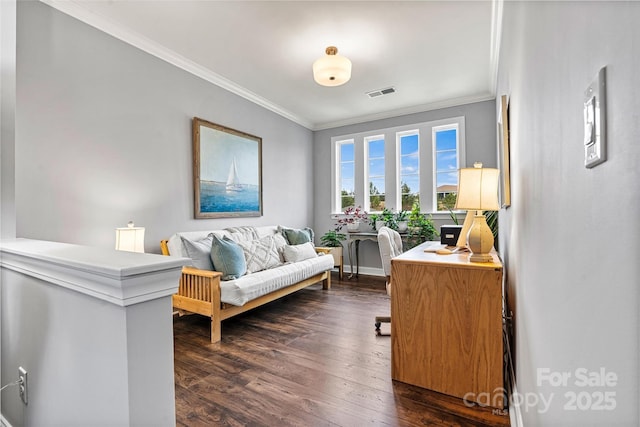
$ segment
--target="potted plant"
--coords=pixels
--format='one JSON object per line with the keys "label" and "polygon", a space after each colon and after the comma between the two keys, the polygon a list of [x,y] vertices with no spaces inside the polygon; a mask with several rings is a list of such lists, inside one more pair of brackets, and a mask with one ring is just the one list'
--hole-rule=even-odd
{"label": "potted plant", "polygon": [[323,236],[321,236],[320,240],[323,246],[327,247],[338,248],[342,248],[342,243],[346,238],[345,234],[341,233],[337,230],[331,230],[326,232]]}
{"label": "potted plant", "polygon": [[389,227],[394,230],[398,230],[398,225],[395,218],[395,214],[389,209],[385,207],[381,213],[377,214],[373,214],[369,216],[370,223],[374,230],[379,230],[383,226]]}
{"label": "potted plant", "polygon": [[408,215],[408,226],[409,234],[408,243],[409,247],[413,247],[425,241],[433,240],[439,236],[432,219],[430,215],[422,214],[420,211],[420,207],[416,202],[412,208]]}
{"label": "potted plant", "polygon": [[343,273],[343,249],[342,242],[347,239],[345,233],[340,233],[339,229],[327,231],[320,239],[321,242],[324,248],[319,248],[322,252],[333,255],[334,261],[334,266],[338,266],[339,270],[340,279],[342,279]]}
{"label": "potted plant", "polygon": [[346,208],[344,212],[344,216],[338,219],[336,226],[336,230],[338,231],[342,229],[342,227],[346,226],[348,232],[354,232],[358,231],[359,227],[361,221],[366,220],[368,216],[366,212],[359,206],[357,207],[350,207]]}
{"label": "potted plant", "polygon": [[408,228],[408,222],[409,212],[407,211],[401,210],[395,214],[395,220],[397,224],[398,230],[400,232],[406,232]]}

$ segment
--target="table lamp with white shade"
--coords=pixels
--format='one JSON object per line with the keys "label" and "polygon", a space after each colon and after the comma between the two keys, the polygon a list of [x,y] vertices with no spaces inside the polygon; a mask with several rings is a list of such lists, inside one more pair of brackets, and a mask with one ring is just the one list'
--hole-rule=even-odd
{"label": "table lamp with white shade", "polygon": [[145,227],[135,227],[133,222],[130,220],[126,227],[116,228],[116,250],[144,253],[144,239]]}
{"label": "table lamp with white shade", "polygon": [[494,243],[494,238],[491,230],[487,224],[486,219],[482,211],[499,209],[498,194],[499,170],[494,168],[482,168],[482,163],[475,163],[473,168],[459,168],[458,194],[455,209],[462,209],[476,211],[472,224],[467,236],[468,247],[471,252],[470,261],[475,262],[491,262],[493,258],[490,254]]}

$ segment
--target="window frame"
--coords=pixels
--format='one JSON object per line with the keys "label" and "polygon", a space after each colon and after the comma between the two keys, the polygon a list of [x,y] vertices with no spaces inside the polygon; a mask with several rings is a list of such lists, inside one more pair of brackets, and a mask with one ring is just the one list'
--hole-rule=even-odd
{"label": "window frame", "polygon": [[387,166],[386,168],[387,157],[386,153],[388,145],[384,134],[378,134],[376,135],[370,135],[363,138],[364,148],[364,155],[365,161],[364,165],[365,169],[365,176],[366,190],[365,201],[363,205],[365,211],[370,212],[380,212],[378,211],[372,211],[370,204],[371,197],[370,196],[370,187],[371,177],[369,168],[369,164],[371,160],[370,156],[369,147],[369,142],[383,140],[384,152],[383,156],[384,162],[384,173],[383,177],[385,182],[385,189],[384,194],[386,202],[387,172]]}
{"label": "window frame", "polygon": [[[362,206],[364,210],[369,211],[369,201],[368,146],[367,141],[373,138],[383,136],[385,143],[385,206],[394,211],[398,211],[401,206],[400,153],[400,135],[404,136],[416,132],[419,136],[419,164],[420,200],[421,212],[438,216],[446,213],[437,209],[437,190],[435,186],[435,151],[434,128],[443,129],[448,126],[457,126],[458,167],[466,166],[465,144],[465,116],[458,116],[449,118],[364,132],[336,136],[331,138],[332,161],[331,166],[331,215],[342,214],[341,200],[340,175],[340,152],[338,145],[347,141],[352,141],[354,145],[354,206]],[[429,165],[430,170],[425,170],[425,165]]]}
{"label": "window frame", "polygon": [[432,194],[433,205],[430,210],[434,213],[449,212],[447,211],[438,211],[437,188],[437,176],[438,172],[437,167],[437,153],[438,153],[436,141],[436,134],[443,131],[456,130],[456,147],[457,157],[456,172],[460,169],[461,165],[465,164],[462,160],[460,138],[461,133],[459,124],[458,122],[435,126],[431,128],[432,136],[433,164],[432,168],[433,176],[433,196]]}

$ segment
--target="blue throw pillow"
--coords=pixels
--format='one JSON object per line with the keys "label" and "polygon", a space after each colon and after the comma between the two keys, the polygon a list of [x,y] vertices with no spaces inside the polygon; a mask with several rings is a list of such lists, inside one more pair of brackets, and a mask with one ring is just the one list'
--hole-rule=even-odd
{"label": "blue throw pillow", "polygon": [[221,238],[213,233],[208,236],[212,236],[211,259],[216,270],[222,273],[222,280],[232,280],[242,277],[246,272],[246,261],[242,247],[232,240],[227,237]]}

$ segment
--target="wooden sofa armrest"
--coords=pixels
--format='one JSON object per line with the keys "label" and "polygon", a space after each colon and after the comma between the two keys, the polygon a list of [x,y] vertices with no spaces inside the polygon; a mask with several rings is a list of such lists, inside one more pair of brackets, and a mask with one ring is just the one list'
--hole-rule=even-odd
{"label": "wooden sofa armrest", "polygon": [[206,303],[199,307],[198,306],[189,308],[185,307],[177,307],[190,311],[205,315],[211,315],[213,309],[208,306],[215,306],[220,307],[220,278],[222,274],[216,271],[201,270],[193,267],[183,267],[177,296],[183,297],[195,301],[194,304],[199,302]]}
{"label": "wooden sofa armrest", "polygon": [[331,253],[331,248],[325,247],[315,247],[316,254],[317,253],[322,253],[327,254]]}
{"label": "wooden sofa armrest", "polygon": [[222,273],[215,271],[202,270],[192,267],[183,266],[178,292],[173,295],[173,304],[174,308],[185,310],[194,313],[210,317],[211,321],[211,342],[218,342],[221,338],[221,311],[220,288],[220,279]]}
{"label": "wooden sofa armrest", "polygon": [[168,247],[168,240],[161,240],[160,242],[160,246],[162,255],[168,256],[170,255]]}

